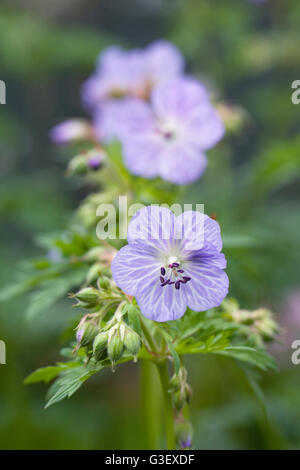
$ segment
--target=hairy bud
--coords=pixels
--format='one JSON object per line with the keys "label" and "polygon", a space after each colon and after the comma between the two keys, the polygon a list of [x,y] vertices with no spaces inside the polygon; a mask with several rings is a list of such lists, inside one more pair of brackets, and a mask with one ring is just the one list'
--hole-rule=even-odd
{"label": "hairy bud", "polygon": [[83,155],[79,155],[75,157],[69,162],[68,171],[68,173],[72,175],[83,175],[87,173],[88,169],[87,161],[85,157]]}
{"label": "hairy bud", "polygon": [[173,404],[177,411],[183,410],[182,409],[187,402],[187,398],[185,388],[182,389],[174,393],[172,397]]}
{"label": "hairy bud", "polygon": [[99,278],[98,283],[99,288],[101,288],[105,290],[109,289],[110,287],[110,280],[106,277],[103,276]]}
{"label": "hairy bud", "polygon": [[91,308],[97,305],[99,301],[99,293],[96,288],[91,287],[87,287],[82,289],[74,295],[81,302],[81,306],[83,306],[87,308]]}
{"label": "hairy bud", "polygon": [[191,447],[192,441],[192,437],[193,433],[192,426],[190,422],[186,420],[181,420],[175,423],[175,434],[177,447],[181,449],[187,449]]}
{"label": "hairy bud", "polygon": [[108,333],[106,332],[101,332],[95,337],[93,345],[93,354],[96,361],[100,361],[103,358],[104,354],[103,354],[107,346],[108,340]]}
{"label": "hairy bud", "polygon": [[128,352],[134,356],[136,358],[140,349],[141,344],[139,335],[130,328],[126,328],[124,340],[124,344]]}
{"label": "hairy bud", "polygon": [[108,341],[108,345],[107,349],[108,355],[109,358],[112,363],[113,364],[119,360],[122,356],[124,348],[124,345],[119,333],[120,332],[115,332]]}
{"label": "hairy bud", "polygon": [[88,346],[92,343],[95,337],[98,333],[99,331],[97,327],[92,323],[90,322],[86,322],[81,328],[77,330],[77,336],[76,334],[77,340],[78,342],[81,347]]}

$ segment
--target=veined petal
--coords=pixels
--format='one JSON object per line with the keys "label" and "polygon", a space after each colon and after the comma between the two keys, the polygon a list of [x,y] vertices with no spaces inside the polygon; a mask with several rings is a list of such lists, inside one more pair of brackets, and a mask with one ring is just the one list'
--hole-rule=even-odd
{"label": "veined petal", "polygon": [[139,137],[142,133],[141,139],[143,136],[147,136],[154,132],[154,119],[152,111],[149,105],[141,100],[135,99],[131,99],[126,99],[122,101],[122,105],[120,108],[120,115],[119,120],[122,120],[123,124],[123,136],[125,140],[130,138],[135,139]]}
{"label": "veined petal", "polygon": [[164,146],[164,150],[159,159],[159,175],[166,180],[178,184],[187,184],[196,180],[201,176],[205,169],[207,164],[207,160],[205,155],[194,147],[182,142]]}
{"label": "veined petal", "polygon": [[163,287],[157,281],[157,279],[153,278],[150,283],[144,282],[140,282],[136,295],[136,299],[143,315],[151,319],[159,322],[163,322],[177,319],[184,315],[187,306],[186,297],[183,290],[176,290],[173,285],[171,286],[168,285]]}
{"label": "veined petal", "polygon": [[192,310],[199,311],[203,311],[219,306],[222,301],[227,295],[229,286],[229,281],[227,275],[223,270],[212,265],[192,263],[185,267],[185,272],[187,276],[191,277],[191,279],[188,283],[184,285],[182,290],[184,291],[186,298],[187,304]]}
{"label": "veined petal", "polygon": [[152,205],[143,208],[138,211],[131,220],[129,225],[127,238],[130,245],[133,245],[153,254],[153,256],[157,256],[161,258],[161,254],[167,254],[170,247],[173,243],[174,237],[176,218],[174,214],[169,209]]}
{"label": "veined petal", "polygon": [[132,174],[145,177],[146,178],[153,178],[159,175],[158,174],[159,162],[162,150],[162,143],[157,139],[153,138],[153,136],[145,134],[138,136],[138,134],[135,138],[123,140],[123,153],[124,163]]}
{"label": "veined petal", "polygon": [[151,44],[145,51],[146,69],[146,75],[151,83],[155,84],[178,75],[183,71],[184,61],[180,52],[171,42],[164,40],[158,40]]}
{"label": "veined petal", "polygon": [[141,252],[128,245],[120,249],[112,262],[111,267],[113,278],[119,288],[123,290],[126,294],[135,296],[138,291],[140,282],[143,285],[148,285],[155,279],[159,286],[160,261],[145,252]]}
{"label": "veined petal", "polygon": [[186,115],[192,110],[203,103],[208,101],[208,95],[204,86],[195,80],[184,77],[182,78],[174,78],[154,87],[151,97],[153,108],[157,116],[162,119],[169,119],[173,117],[184,121]]}
{"label": "veined petal", "polygon": [[185,130],[186,140],[203,150],[207,150],[213,147],[223,137],[225,132],[224,125],[220,117],[210,103],[204,102],[198,107],[192,110],[192,112],[186,117]]}
{"label": "veined petal", "polygon": [[182,246],[185,251],[201,250],[206,245],[212,245],[212,248],[220,252],[222,248],[222,242],[220,226],[217,222],[201,212],[193,211],[186,211],[179,215],[176,220],[176,237],[183,240]]}

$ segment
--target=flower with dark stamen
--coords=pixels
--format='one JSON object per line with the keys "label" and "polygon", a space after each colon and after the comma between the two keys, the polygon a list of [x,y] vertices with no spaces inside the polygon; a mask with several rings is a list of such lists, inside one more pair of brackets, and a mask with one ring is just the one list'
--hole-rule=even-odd
{"label": "flower with dark stamen", "polygon": [[143,315],[153,320],[162,322],[179,318],[184,315],[187,307],[197,311],[204,311],[219,305],[227,294],[229,282],[225,271],[226,263],[225,256],[221,253],[222,243],[219,224],[205,215],[198,212],[188,211],[177,217],[168,209],[155,206],[148,206],[138,211],[130,222],[128,230],[128,245],[122,248],[115,257],[111,265],[113,277],[117,285],[127,294],[135,297]]}
{"label": "flower with dark stamen", "polygon": [[129,100],[125,102],[119,113],[118,123],[119,127],[118,135],[123,145],[124,161],[129,170],[134,174],[148,178],[159,177],[176,184],[186,184],[194,181],[200,177],[206,168],[207,161],[205,152],[215,146],[224,134],[224,125],[218,114],[210,102],[208,94],[204,86],[195,80],[185,77],[176,77],[153,88],[149,104],[141,100]]}

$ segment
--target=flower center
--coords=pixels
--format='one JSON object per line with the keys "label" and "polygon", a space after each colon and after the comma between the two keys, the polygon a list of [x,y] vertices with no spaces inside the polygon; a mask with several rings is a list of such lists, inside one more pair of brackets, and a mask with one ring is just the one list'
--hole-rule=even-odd
{"label": "flower center", "polygon": [[167,266],[162,266],[160,269],[160,277],[161,287],[169,285],[174,285],[175,289],[179,290],[181,284],[185,284],[192,279],[189,277],[184,275],[184,270],[180,268],[180,263],[176,257],[169,257]]}
{"label": "flower center", "polygon": [[159,122],[157,126],[157,131],[166,141],[170,141],[175,139],[179,137],[180,133],[180,130],[178,124],[174,121],[169,120],[171,121]]}

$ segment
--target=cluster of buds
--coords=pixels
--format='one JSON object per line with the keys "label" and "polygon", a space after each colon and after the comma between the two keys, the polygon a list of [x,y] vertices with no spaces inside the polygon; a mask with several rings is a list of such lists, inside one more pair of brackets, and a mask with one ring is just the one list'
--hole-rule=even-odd
{"label": "cluster of buds", "polygon": [[71,159],[68,166],[68,174],[73,175],[84,175],[91,171],[95,171],[101,169],[106,159],[106,152],[100,147],[82,153],[78,155]]}
{"label": "cluster of buds", "polygon": [[274,339],[275,335],[280,331],[276,322],[273,318],[273,313],[269,310],[265,308],[260,308],[253,311],[246,310],[244,309],[240,309],[236,301],[232,300],[225,300],[222,305],[226,312],[227,317],[237,323],[244,325],[248,329],[249,335],[254,335],[259,343],[270,341]]}
{"label": "cluster of buds", "polygon": [[[124,353],[133,356],[135,363],[141,346],[141,337],[123,320],[122,305],[121,303],[111,319],[107,322],[105,326],[101,328],[101,317],[98,316],[97,313],[85,316],[92,317],[93,320],[81,321],[77,328],[77,347],[86,347],[88,355],[92,357],[97,362],[109,359],[114,371],[114,366],[122,357]],[[96,322],[98,319],[98,325]]]}
{"label": "cluster of buds", "polygon": [[174,406],[177,411],[181,411],[185,405],[185,404],[190,402],[192,395],[192,391],[190,386],[187,382],[187,373],[186,369],[182,366],[177,374],[174,374],[170,381],[170,392],[172,395],[172,401]]}
{"label": "cluster of buds", "polygon": [[192,426],[190,422],[185,418],[183,414],[183,410],[184,406],[190,402],[192,395],[192,391],[190,386],[187,382],[187,371],[185,367],[181,366],[177,374],[174,374],[170,381],[170,386],[169,391],[172,397],[172,402],[175,409],[175,435],[176,439],[177,447],[181,449],[187,449],[191,447],[192,439]]}
{"label": "cluster of buds", "polygon": [[97,278],[96,287],[90,286],[82,288],[77,293],[69,295],[71,298],[75,298],[77,302],[74,307],[78,307],[86,309],[94,309],[103,306],[108,300],[112,300],[116,303],[122,300],[120,293],[116,285],[112,279],[104,274],[103,266],[100,261],[92,265],[87,275],[87,280],[90,282],[94,282]]}

